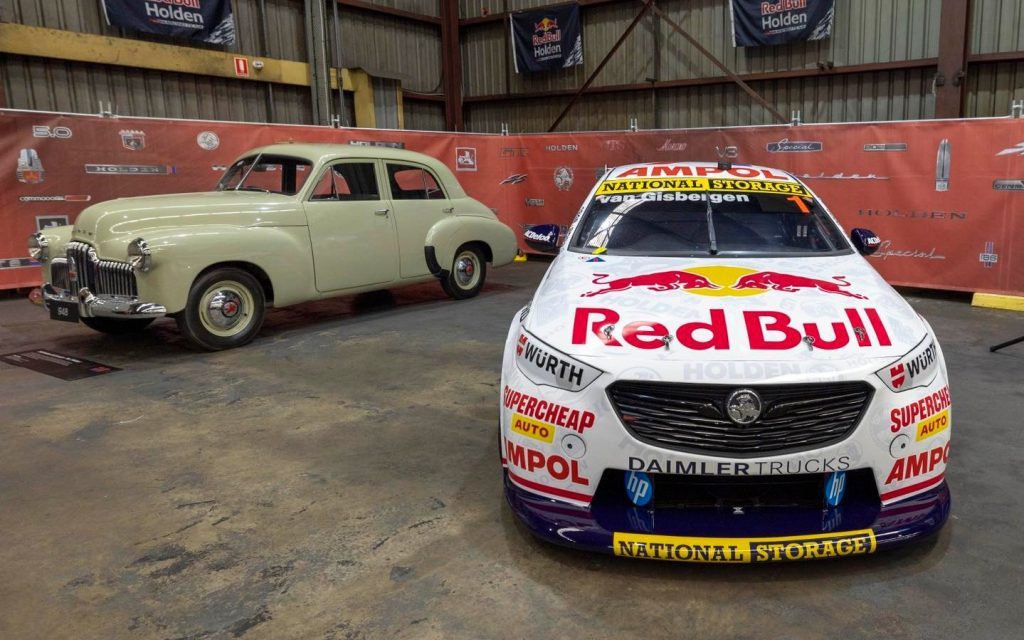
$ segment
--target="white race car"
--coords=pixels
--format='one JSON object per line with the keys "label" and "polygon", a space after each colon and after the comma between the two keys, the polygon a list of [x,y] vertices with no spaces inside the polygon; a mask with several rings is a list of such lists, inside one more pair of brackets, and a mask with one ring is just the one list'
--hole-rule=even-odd
{"label": "white race car", "polygon": [[808,559],[871,553],[934,534],[947,520],[951,498],[944,478],[951,432],[950,397],[942,354],[931,327],[862,257],[878,248],[879,239],[867,229],[853,229],[849,241],[824,205],[794,176],[779,170],[739,164],[673,163],[628,165],[607,172],[588,197],[561,244],[558,225],[535,225],[524,234],[531,247],[558,252],[529,305],[513,319],[504,352],[500,405],[501,457],[508,503],[533,533],[552,542],[636,558],[731,563]]}

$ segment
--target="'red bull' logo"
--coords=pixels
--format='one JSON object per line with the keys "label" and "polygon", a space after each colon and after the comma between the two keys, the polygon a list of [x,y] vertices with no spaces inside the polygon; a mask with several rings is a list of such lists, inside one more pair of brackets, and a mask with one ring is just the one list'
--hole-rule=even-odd
{"label": "'red bull' logo", "polygon": [[[779,311],[744,310],[736,320],[729,322],[725,309],[710,309],[706,320],[687,322],[674,327],[652,320],[623,321],[621,314],[613,309],[579,307],[575,312],[571,340],[572,345],[584,345],[595,341],[612,348],[630,347],[647,350],[664,348],[670,340],[689,350],[700,351],[728,350],[734,348],[775,351],[794,349],[808,342],[816,349],[828,351],[853,346],[864,348],[875,346],[892,346],[891,339],[877,309],[843,309],[843,316],[819,321],[798,323],[789,314]],[[734,331],[741,326],[747,343],[736,346]]]}
{"label": "'red bull' logo", "polygon": [[644,288],[654,291],[682,290],[698,295],[722,297],[758,295],[767,291],[796,292],[803,290],[813,290],[858,299],[867,299],[867,297],[849,290],[850,284],[844,276],[833,276],[830,280],[774,271],[759,271],[743,267],[727,266],[710,266],[679,270],[674,270],[610,279],[608,274],[595,274],[593,283],[603,288],[581,294],[581,297],[589,297],[636,288]]}

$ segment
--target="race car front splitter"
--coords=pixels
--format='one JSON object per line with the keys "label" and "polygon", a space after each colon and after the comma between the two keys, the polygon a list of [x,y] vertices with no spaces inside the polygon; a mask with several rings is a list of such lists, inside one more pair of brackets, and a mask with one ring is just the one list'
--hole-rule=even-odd
{"label": "race car front splitter", "polygon": [[868,554],[902,545],[935,534],[948,518],[950,507],[950,493],[944,481],[936,487],[911,498],[886,505],[842,505],[832,508],[808,507],[777,509],[748,509],[732,507],[705,509],[653,509],[621,504],[577,506],[543,497],[515,486],[505,474],[505,496],[515,513],[534,534],[550,542],[575,548],[636,558],[691,562],[750,563],[816,559]]}

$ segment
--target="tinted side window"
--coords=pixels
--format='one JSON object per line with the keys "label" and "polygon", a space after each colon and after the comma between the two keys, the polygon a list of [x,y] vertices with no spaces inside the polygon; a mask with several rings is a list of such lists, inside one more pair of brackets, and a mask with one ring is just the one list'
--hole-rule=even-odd
{"label": "tinted side window", "polygon": [[334,165],[325,171],[318,182],[311,196],[310,200],[359,201],[374,201],[380,199],[380,195],[373,163],[342,163]]}
{"label": "tinted side window", "polygon": [[445,195],[440,188],[436,179],[430,172],[420,167],[410,165],[387,163],[387,171],[393,199],[399,200],[444,199]]}

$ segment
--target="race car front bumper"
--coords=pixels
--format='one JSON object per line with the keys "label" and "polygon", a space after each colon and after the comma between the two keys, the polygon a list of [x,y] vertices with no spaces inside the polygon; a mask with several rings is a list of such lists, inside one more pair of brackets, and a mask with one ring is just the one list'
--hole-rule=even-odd
{"label": "race car front bumper", "polygon": [[544,497],[518,487],[505,472],[505,495],[513,511],[536,536],[559,545],[629,557],[679,561],[737,563],[796,560],[865,554],[896,547],[931,536],[941,528],[949,515],[951,500],[947,482],[906,499],[881,506],[878,502],[850,503],[831,508],[813,507],[750,510],[727,507],[696,509],[655,509],[617,503],[580,506]]}

